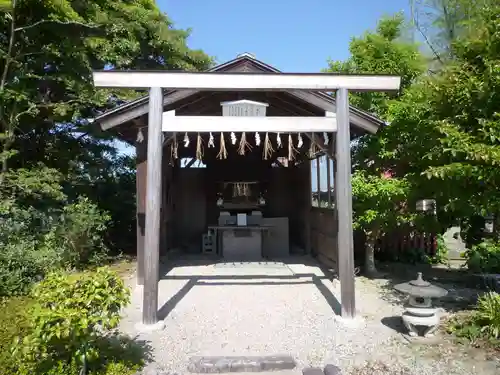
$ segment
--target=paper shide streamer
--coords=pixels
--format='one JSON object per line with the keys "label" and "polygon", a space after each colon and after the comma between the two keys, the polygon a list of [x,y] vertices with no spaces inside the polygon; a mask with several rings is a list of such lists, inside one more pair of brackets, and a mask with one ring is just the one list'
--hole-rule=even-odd
{"label": "paper shide streamer", "polygon": [[245,155],[246,151],[251,151],[252,149],[252,147],[246,138],[246,134],[244,131],[241,136],[239,145],[238,150],[238,154],[241,155]]}
{"label": "paper shide streamer", "polygon": [[201,161],[203,158],[203,140],[199,132],[197,135],[196,155],[196,159]]}
{"label": "paper shide streamer", "polygon": [[316,141],[315,134],[313,133],[311,133],[311,144],[309,150],[309,156],[312,157],[316,156],[317,153],[321,150]]}
{"label": "paper shide streamer", "polygon": [[173,133],[171,151],[171,159],[174,160],[178,159],[178,144],[177,137],[176,133]]}
{"label": "paper shide streamer", "polygon": [[261,142],[260,134],[257,131],[255,134],[255,143],[257,147],[259,147]]}
{"label": "paper shide streamer", "polygon": [[232,145],[236,145],[237,141],[237,138],[234,132],[231,132],[230,136]]}
{"label": "paper shide streamer", "polygon": [[215,142],[214,137],[212,133],[212,132],[209,133],[208,148],[215,148]]}
{"label": "paper shide streamer", "polygon": [[143,136],[142,128],[139,128],[138,131],[136,141],[138,143],[142,143],[144,140],[144,134]]}
{"label": "paper shide streamer", "polygon": [[298,140],[297,147],[298,149],[302,148],[303,144],[303,140],[301,135],[299,132],[298,136]]}
{"label": "paper shide streamer", "polygon": [[274,149],[270,140],[268,131],[266,132],[264,144],[264,148],[263,153],[264,160],[267,160],[271,158],[275,150]]}
{"label": "paper shide streamer", "polygon": [[[267,131],[262,140],[259,132],[254,132],[255,147],[263,146],[262,157],[265,161],[272,159],[275,152],[284,147],[282,133],[276,133],[276,144],[273,144],[272,137]],[[248,133],[242,132],[238,140],[238,134],[234,132],[230,132],[229,136],[232,144],[237,147],[236,154],[244,156],[253,150],[254,144],[249,137]],[[208,141],[203,139],[201,134],[197,133],[196,137],[195,156],[196,160],[202,160],[205,155],[205,147],[214,148],[216,142],[214,134],[211,131],[208,135]],[[296,160],[296,156],[304,146],[303,134],[298,132],[296,141],[292,133],[288,133],[288,138],[287,151],[288,151],[287,158],[290,161]],[[323,144],[326,145],[331,141],[328,133],[323,133],[323,140],[318,143],[317,134],[311,132],[311,139],[310,146],[308,151],[311,156],[315,156],[318,152],[322,150]],[[228,155],[228,151],[224,132],[220,132],[219,150],[216,156],[217,159],[227,159]],[[178,159],[178,149],[180,140],[174,132],[170,139],[171,143],[170,148],[171,160]],[[189,133],[185,132],[182,140],[184,148],[190,147],[190,138]],[[137,135],[137,142],[144,142],[144,136],[140,128]]]}
{"label": "paper shide streamer", "polygon": [[227,159],[227,151],[223,132],[221,132],[220,135],[220,147],[218,155],[217,153],[217,158],[220,159]]}
{"label": "paper shide streamer", "polygon": [[288,139],[288,160],[291,161],[295,160],[295,157],[298,152],[296,148],[294,147],[293,142],[292,136],[293,135],[289,134]]}
{"label": "paper shide streamer", "polygon": [[327,132],[325,132],[323,134],[324,140],[324,144],[326,147],[329,143],[329,137]]}

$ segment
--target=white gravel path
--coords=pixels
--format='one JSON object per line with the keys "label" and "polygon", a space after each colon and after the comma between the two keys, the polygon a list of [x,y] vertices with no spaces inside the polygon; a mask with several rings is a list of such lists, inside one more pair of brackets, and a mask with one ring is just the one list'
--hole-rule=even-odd
{"label": "white gravel path", "polygon": [[[169,371],[184,373],[190,356],[207,355],[211,356],[228,355],[261,355],[290,354],[297,359],[299,368],[307,366],[321,366],[328,363],[335,364],[345,369],[362,364],[376,353],[398,333],[381,323],[382,318],[401,314],[401,307],[392,305],[381,299],[374,285],[357,278],[356,286],[358,311],[363,320],[357,327],[347,327],[336,320],[334,311],[328,300],[340,299],[340,286],[338,282],[328,280],[319,267],[300,263],[311,264],[311,260],[304,258],[291,264],[275,263],[259,264],[251,263],[238,266],[214,264],[174,267],[159,284],[159,308],[165,304],[169,307],[160,311],[167,312],[164,331],[141,334],[139,338],[149,341],[154,350],[155,361]],[[131,306],[126,310],[121,329],[133,336],[137,335],[133,325],[141,320],[142,291],[140,287],[134,287]]]}

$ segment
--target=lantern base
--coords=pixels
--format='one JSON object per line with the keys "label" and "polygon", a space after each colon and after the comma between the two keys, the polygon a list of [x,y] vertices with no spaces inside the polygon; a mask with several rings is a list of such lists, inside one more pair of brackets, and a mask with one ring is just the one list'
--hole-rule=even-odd
{"label": "lantern base", "polygon": [[403,323],[408,330],[409,335],[413,337],[419,336],[419,332],[418,327],[425,327],[423,334],[424,337],[428,337],[432,336],[435,331],[439,326],[440,318],[437,312],[439,310],[435,309],[432,315],[423,316],[419,316],[412,313],[413,312],[405,311],[402,316]]}

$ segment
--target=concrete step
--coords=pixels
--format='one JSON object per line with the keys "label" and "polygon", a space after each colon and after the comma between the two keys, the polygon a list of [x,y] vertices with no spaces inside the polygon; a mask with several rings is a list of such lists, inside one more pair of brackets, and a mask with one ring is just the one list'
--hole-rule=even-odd
{"label": "concrete step", "polygon": [[235,372],[235,374],[240,375],[257,375],[255,374],[262,375],[303,375],[302,371],[298,369],[294,369],[292,370],[283,370],[267,371],[239,372]]}
{"label": "concrete step", "polygon": [[293,357],[286,355],[272,355],[268,356],[199,356],[190,358],[188,366],[188,371],[192,373],[201,373],[205,374],[222,373],[243,373],[250,372],[255,373],[285,371],[294,370],[296,367],[296,363]]}

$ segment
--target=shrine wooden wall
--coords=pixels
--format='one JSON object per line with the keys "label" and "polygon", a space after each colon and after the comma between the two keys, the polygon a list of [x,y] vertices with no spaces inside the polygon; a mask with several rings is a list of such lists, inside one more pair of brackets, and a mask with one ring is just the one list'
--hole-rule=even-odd
{"label": "shrine wooden wall", "polygon": [[201,244],[202,234],[206,232],[208,225],[217,225],[219,209],[216,205],[216,193],[215,189],[217,181],[258,181],[265,180],[267,188],[267,204],[263,211],[264,217],[288,217],[291,250],[304,251],[306,239],[304,213],[304,206],[310,202],[306,198],[307,180],[303,182],[304,168],[293,167],[257,168],[246,168],[242,166],[238,168],[223,168],[219,165],[216,171],[207,164],[207,168],[175,168],[173,174],[172,195],[173,205],[172,218],[171,222],[173,226],[173,246],[187,252],[201,252]]}
{"label": "shrine wooden wall", "polygon": [[337,265],[338,250],[337,245],[337,232],[338,228],[336,211],[331,209],[326,208],[312,207],[310,212],[311,228],[311,243],[312,253],[317,256],[321,262],[336,269]]}
{"label": "shrine wooden wall", "polygon": [[[272,160],[263,160],[262,150],[255,148],[244,156],[238,155],[237,148],[226,139],[228,158],[222,161],[217,159],[219,148],[208,148],[208,133],[203,138],[205,168],[179,168],[178,164],[172,167],[170,157],[171,153],[168,147],[164,148],[163,173],[163,190],[161,214],[161,254],[176,247],[189,252],[200,252],[202,235],[206,231],[208,225],[216,224],[219,212],[216,203],[216,181],[268,181],[268,201],[263,213],[268,217],[289,217],[289,236],[291,252],[303,253],[311,251],[313,234],[311,226],[311,187],[310,164],[306,161],[296,165],[292,162],[290,167],[271,167]],[[222,92],[208,93],[204,92],[193,96],[176,104],[175,110],[177,115],[221,115],[221,102],[230,100],[249,99],[268,103],[267,116],[324,116],[324,111],[284,93],[274,93]],[[137,238],[138,259],[141,264],[144,244],[144,230],[146,179],[147,159],[146,161],[147,129],[143,129],[144,140],[137,145],[137,217],[138,221]],[[196,153],[196,134],[190,134],[190,145],[184,148],[179,137],[178,158],[193,157]],[[284,157],[288,154],[287,147],[287,138],[283,138],[283,147],[273,154],[273,158]],[[147,125],[147,115],[135,120],[132,131]],[[303,137],[303,155],[309,148],[309,138]],[[276,149],[277,142],[276,135],[271,133],[272,143]],[[129,138],[135,137],[135,132],[129,131]],[[296,144],[298,140],[295,135],[292,141]],[[253,134],[247,134],[252,140]]]}
{"label": "shrine wooden wall", "polygon": [[[206,232],[207,226],[216,224],[219,210],[216,204],[215,182],[224,179],[228,181],[243,181],[265,179],[268,183],[268,204],[263,214],[268,217],[289,217],[290,253],[305,253],[309,251],[325,264],[336,268],[337,256],[337,221],[334,209],[311,207],[311,188],[310,163],[304,162],[292,167],[280,167],[272,168],[268,166],[255,167],[240,164],[240,168],[235,168],[233,163],[227,163],[225,167],[209,168],[185,168],[173,167],[166,156],[163,165],[163,173],[162,236],[161,253],[164,254],[174,247],[187,252],[201,252],[201,235]],[[138,191],[138,254],[140,263],[143,249],[145,200],[144,196],[147,162],[145,158],[145,147],[140,147],[137,166]],[[168,147],[163,155],[169,155]]]}
{"label": "shrine wooden wall", "polygon": [[184,168],[175,170],[174,191],[174,218],[173,223],[175,230],[173,234],[173,243],[175,247],[179,247],[188,252],[192,252],[201,249],[202,234],[206,232],[207,220],[207,197],[205,185],[206,175],[206,169],[196,168]]}

